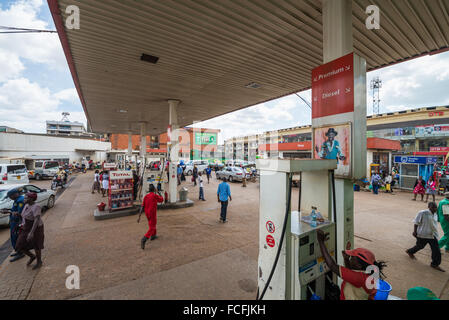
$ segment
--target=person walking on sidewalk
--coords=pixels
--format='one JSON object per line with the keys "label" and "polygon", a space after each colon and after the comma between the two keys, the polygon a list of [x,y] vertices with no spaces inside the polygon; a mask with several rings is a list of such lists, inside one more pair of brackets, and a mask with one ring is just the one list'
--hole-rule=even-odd
{"label": "person walking on sidewalk", "polygon": [[380,186],[379,186],[381,179],[380,175],[378,173],[374,173],[372,177],[371,182],[372,186],[373,194],[378,194],[378,190]]}
{"label": "person walking on sidewalk", "polygon": [[449,192],[445,192],[445,198],[439,202],[438,209],[438,218],[442,229],[444,233],[443,237],[439,240],[438,245],[439,243],[439,248],[445,248],[445,252],[449,254]]}
{"label": "person walking on sidewalk", "polygon": [[101,193],[100,188],[100,179],[99,170],[96,170],[94,176],[94,180],[92,188],[92,194],[96,193],[94,192],[97,191],[99,192],[97,193]]}
{"label": "person walking on sidewalk", "polygon": [[228,203],[228,198],[230,202],[231,201],[232,201],[231,193],[229,184],[223,178],[223,182],[219,184],[217,192],[217,196],[218,200],[221,204],[221,208],[220,221],[224,223],[226,222],[227,211]]}
{"label": "person walking on sidewalk", "polygon": [[420,176],[415,182],[414,189],[413,194],[414,192],[414,197],[412,200],[416,201],[417,195],[420,194],[421,196],[421,201],[424,201],[424,197],[425,191],[426,182],[424,181],[422,176]]}
{"label": "person walking on sidewalk", "polygon": [[181,179],[183,171],[181,166],[180,165],[179,163],[177,166],[177,176],[178,186],[181,185]]}
{"label": "person walking on sidewalk", "polygon": [[104,171],[102,175],[102,196],[105,197],[105,193],[107,193],[109,188],[109,173],[108,171]]}
{"label": "person walking on sidewalk", "polygon": [[416,217],[414,221],[415,225],[414,226],[413,236],[417,239],[416,244],[414,247],[407,250],[406,251],[410,258],[415,259],[417,258],[413,255],[417,252],[421,250],[428,244],[430,245],[432,252],[432,261],[430,266],[435,269],[439,271],[446,272],[438,266],[441,264],[441,254],[440,249],[438,245],[438,232],[437,227],[438,221],[437,210],[437,206],[435,202],[429,202],[427,210],[421,210]]}
{"label": "person walking on sidewalk", "polygon": [[192,176],[193,182],[194,182],[194,186],[198,185],[197,184],[196,180],[198,177],[198,169],[196,165],[194,165]]}
{"label": "person walking on sidewalk", "polygon": [[[44,249],[44,226],[41,217],[41,207],[36,202],[37,198],[37,194],[32,192],[27,192],[25,199],[26,204],[22,213],[22,218],[24,223],[23,228],[19,235],[16,246],[18,251],[30,257],[29,261],[27,262],[27,266],[30,266],[33,261],[37,259],[36,265],[31,269],[36,270],[42,266],[41,254],[41,250]],[[30,252],[31,248],[35,251],[35,255]]]}
{"label": "person walking on sidewalk", "polygon": [[204,195],[204,191],[203,182],[202,174],[200,171],[198,180],[199,184],[199,200],[205,201]]}
{"label": "person walking on sidewalk", "polygon": [[148,221],[149,228],[147,232],[141,240],[141,248],[144,249],[146,242],[150,239],[151,241],[157,239],[157,232],[156,228],[157,222],[157,203],[161,203],[165,200],[161,196],[156,193],[156,190],[153,184],[150,184],[149,189],[149,193],[144,197],[142,205],[137,222],[139,223],[143,211],[144,211]]}
{"label": "person walking on sidewalk", "polygon": [[208,184],[210,183],[210,179],[212,170],[209,165],[206,169],[207,180]]}
{"label": "person walking on sidewalk", "polygon": [[431,176],[430,176],[426,184],[426,204],[428,201],[429,195],[432,195],[432,201],[435,202],[436,186],[436,182],[435,182],[433,177]]}
{"label": "person walking on sidewalk", "polygon": [[15,188],[8,191],[7,196],[10,199],[14,201],[12,208],[8,210],[2,210],[1,213],[10,213],[10,239],[13,250],[14,248],[14,253],[11,254],[12,259],[9,262],[13,262],[18,260],[24,257],[24,254],[16,250],[16,245],[19,233],[19,226],[22,220],[21,214],[25,205],[24,196],[20,194],[19,189]]}

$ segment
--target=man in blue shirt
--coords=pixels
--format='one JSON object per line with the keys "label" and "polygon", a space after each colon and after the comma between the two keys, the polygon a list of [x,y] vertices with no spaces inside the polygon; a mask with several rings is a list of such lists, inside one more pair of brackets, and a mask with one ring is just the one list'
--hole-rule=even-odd
{"label": "man in blue shirt", "polygon": [[[14,203],[10,211],[10,238],[12,246],[15,249],[18,236],[19,226],[21,222],[21,214],[25,204],[24,200],[24,196],[19,194],[21,193],[19,191],[16,187],[7,193],[7,197],[14,201]],[[9,261],[11,262],[16,261],[24,257],[24,254],[23,254],[16,251],[10,256],[14,257]]]}
{"label": "man in blue shirt", "polygon": [[226,223],[226,218],[228,202],[228,197],[231,202],[232,200],[231,193],[229,184],[224,180],[223,181],[219,186],[217,192],[217,196],[218,200],[221,204],[221,209],[220,222]]}
{"label": "man in blue shirt", "polygon": [[206,168],[207,180],[209,185],[212,170],[211,170],[210,166]]}

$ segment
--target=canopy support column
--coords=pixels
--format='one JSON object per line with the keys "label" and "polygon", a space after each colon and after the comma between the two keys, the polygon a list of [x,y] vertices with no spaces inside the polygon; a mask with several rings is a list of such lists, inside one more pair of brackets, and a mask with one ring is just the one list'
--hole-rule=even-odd
{"label": "canopy support column", "polygon": [[173,203],[177,202],[177,166],[179,158],[178,125],[178,118],[177,111],[180,100],[168,100],[169,108],[169,125],[171,129],[170,144],[167,145],[167,150],[169,158],[169,202]]}

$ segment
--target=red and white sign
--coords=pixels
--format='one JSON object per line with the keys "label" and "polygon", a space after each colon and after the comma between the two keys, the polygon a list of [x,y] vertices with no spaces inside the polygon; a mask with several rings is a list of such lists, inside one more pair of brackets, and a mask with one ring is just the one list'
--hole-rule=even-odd
{"label": "red and white sign", "polygon": [[115,169],[117,168],[117,164],[113,163],[104,163],[103,165],[103,169],[106,170]]}
{"label": "red and white sign", "polygon": [[270,233],[274,233],[275,231],[275,226],[273,222],[271,221],[267,221],[266,226],[267,231]]}
{"label": "red and white sign", "polygon": [[312,119],[324,117],[338,114],[354,112],[354,55],[352,53],[347,55],[316,68],[312,71]]}
{"label": "red and white sign", "polygon": [[441,111],[437,112],[429,112],[429,117],[442,116],[444,116],[444,111]]}
{"label": "red and white sign", "polygon": [[133,177],[132,171],[111,171],[110,174],[110,180],[115,180],[128,179],[132,179]]}
{"label": "red and white sign", "polygon": [[275,240],[273,236],[271,235],[267,235],[266,240],[268,246],[270,247],[274,247],[275,245]]}
{"label": "red and white sign", "polygon": [[445,152],[449,152],[449,147],[430,147],[430,151],[433,152],[440,152],[438,151]]}

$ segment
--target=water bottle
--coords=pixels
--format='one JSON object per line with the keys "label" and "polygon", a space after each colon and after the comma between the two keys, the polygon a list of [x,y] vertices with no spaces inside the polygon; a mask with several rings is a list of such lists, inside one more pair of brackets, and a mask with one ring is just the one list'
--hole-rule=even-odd
{"label": "water bottle", "polygon": [[317,219],[316,208],[314,207],[312,207],[311,220],[311,225],[313,228],[317,227]]}

